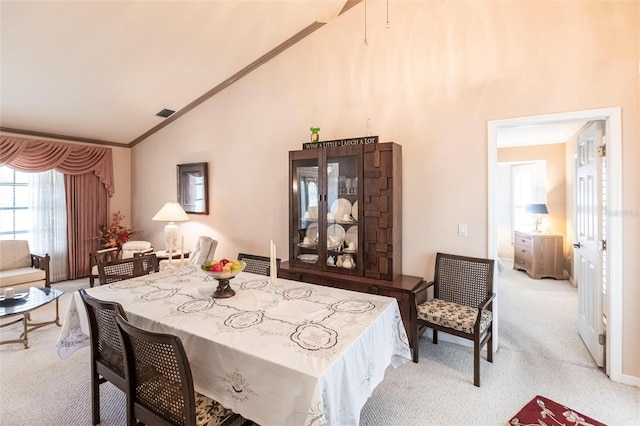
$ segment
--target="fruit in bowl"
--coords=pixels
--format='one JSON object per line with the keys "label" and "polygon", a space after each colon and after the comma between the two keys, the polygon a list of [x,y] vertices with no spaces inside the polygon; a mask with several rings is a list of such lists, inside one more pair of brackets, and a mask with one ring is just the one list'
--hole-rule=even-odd
{"label": "fruit in bowl", "polygon": [[222,259],[220,260],[216,260],[206,261],[201,265],[201,269],[206,273],[217,279],[228,279],[233,277],[244,270],[246,265],[244,262],[237,260]]}

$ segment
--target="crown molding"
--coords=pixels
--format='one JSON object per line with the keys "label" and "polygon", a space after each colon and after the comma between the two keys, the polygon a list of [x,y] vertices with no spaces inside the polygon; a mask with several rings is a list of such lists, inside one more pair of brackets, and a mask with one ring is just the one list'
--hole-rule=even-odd
{"label": "crown molding", "polygon": [[87,138],[49,133],[29,130],[27,129],[20,129],[4,127],[0,127],[0,132],[3,132],[28,136],[59,140],[63,141],[82,142],[80,143],[99,145],[127,148],[130,147],[125,143],[120,143],[109,141]]}

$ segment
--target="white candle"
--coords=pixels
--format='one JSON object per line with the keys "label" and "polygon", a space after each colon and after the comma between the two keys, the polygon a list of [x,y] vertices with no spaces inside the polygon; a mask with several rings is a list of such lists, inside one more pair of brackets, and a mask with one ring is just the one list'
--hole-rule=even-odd
{"label": "white candle", "polygon": [[273,272],[272,268],[273,260],[273,251],[274,249],[273,242],[274,241],[270,240],[270,259],[269,263],[270,267],[270,279],[272,286],[273,284]]}
{"label": "white candle", "polygon": [[275,245],[272,240],[271,242],[271,246],[270,267],[270,272],[272,284],[275,286],[276,282],[276,253],[276,249]]}
{"label": "white candle", "polygon": [[180,266],[182,267],[184,263],[184,236],[182,236],[181,241],[181,245],[180,249],[181,253],[180,258]]}

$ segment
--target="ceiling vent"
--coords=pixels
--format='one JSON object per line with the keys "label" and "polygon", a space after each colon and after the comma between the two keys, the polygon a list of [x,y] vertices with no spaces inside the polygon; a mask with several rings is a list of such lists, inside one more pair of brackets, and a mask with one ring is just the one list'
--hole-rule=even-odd
{"label": "ceiling vent", "polygon": [[164,109],[162,110],[155,115],[165,118],[166,118],[175,113],[175,111],[173,110],[168,109]]}

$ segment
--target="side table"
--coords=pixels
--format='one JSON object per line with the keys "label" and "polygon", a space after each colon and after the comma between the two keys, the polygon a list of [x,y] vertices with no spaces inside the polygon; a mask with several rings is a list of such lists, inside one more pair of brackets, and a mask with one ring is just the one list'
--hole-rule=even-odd
{"label": "side table", "polygon": [[[52,324],[61,325],[59,319],[59,308],[58,299],[64,293],[59,290],[51,288],[39,288],[33,287],[28,291],[17,292],[15,299],[0,300],[0,317],[2,319],[13,316],[20,315],[20,318],[0,325],[1,328],[21,322],[23,323],[23,332],[20,336],[20,339],[0,341],[0,344],[19,343],[23,343],[25,348],[28,349],[28,332]],[[56,304],[56,316],[54,320],[42,322],[30,322],[29,315],[30,312],[47,304],[55,300]]]}
{"label": "side table", "polygon": [[190,252],[189,250],[184,250],[183,252],[179,251],[175,251],[171,253],[171,255],[165,250],[155,251],[154,253],[159,260],[163,260],[171,258],[173,260],[179,260],[181,256],[182,253],[184,253],[184,257],[185,259],[189,258]]}

